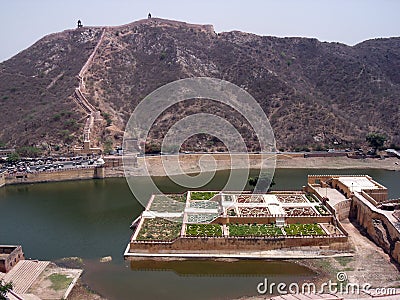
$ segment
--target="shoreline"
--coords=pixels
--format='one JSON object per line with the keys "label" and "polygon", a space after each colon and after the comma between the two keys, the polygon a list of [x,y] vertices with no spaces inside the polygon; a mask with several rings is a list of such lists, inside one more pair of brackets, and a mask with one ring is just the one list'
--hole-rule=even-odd
{"label": "shoreline", "polygon": [[[358,169],[378,169],[392,171],[400,171],[400,159],[393,157],[382,159],[371,158],[359,159],[354,159],[343,156],[337,157],[310,157],[306,158],[302,155],[297,154],[289,155],[274,155],[252,154],[248,156],[244,154],[240,154],[232,155],[233,159],[227,154],[206,155],[202,154],[194,154],[181,156],[178,161],[172,156],[160,156],[140,157],[137,161],[138,168],[130,170],[130,176],[139,176],[147,173],[152,176],[167,176],[164,170],[164,166],[168,166],[168,175],[177,175],[182,174],[182,171],[187,174],[211,171],[218,171],[236,169],[266,169],[274,167],[277,169],[330,169],[335,170]],[[124,176],[123,165],[117,168],[106,170],[106,177],[119,177]]]}
{"label": "shoreline", "polygon": [[[235,169],[256,169],[267,168],[273,166],[275,161],[275,169],[304,169],[317,170],[321,169],[336,170],[346,170],[363,169],[395,171],[400,171],[400,159],[393,157],[382,159],[373,158],[357,159],[353,159],[345,157],[313,157],[305,158],[299,155],[270,155],[252,154],[247,164],[243,164],[235,165]],[[227,154],[208,155],[200,154],[193,154],[180,157],[178,163],[170,156],[156,156],[142,157],[138,158],[138,167],[131,172],[130,176],[143,176],[162,177],[182,174],[182,171],[188,174],[193,174],[201,172],[231,170],[232,166],[231,157]],[[104,167],[104,177],[100,177],[96,176],[94,167],[89,173],[88,169],[77,169],[68,176],[66,171],[61,170],[50,177],[48,172],[44,172],[38,176],[38,172],[34,175],[37,177],[33,180],[29,180],[29,174],[22,180],[8,180],[6,177],[3,186],[12,185],[70,181],[81,180],[87,180],[99,178],[119,178],[126,177],[122,163],[122,157],[120,157],[121,163],[119,166],[111,167]],[[168,164],[169,171],[166,175],[164,168],[164,164]],[[246,155],[242,155],[243,157],[240,161],[244,161]]]}

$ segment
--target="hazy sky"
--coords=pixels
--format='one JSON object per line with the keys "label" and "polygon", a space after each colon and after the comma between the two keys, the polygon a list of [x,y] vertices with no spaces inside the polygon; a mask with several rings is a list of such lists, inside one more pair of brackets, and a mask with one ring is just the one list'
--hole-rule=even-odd
{"label": "hazy sky", "polygon": [[149,11],[155,17],[179,20],[191,23],[212,24],[217,32],[235,30],[250,32],[262,35],[315,37],[322,41],[337,41],[352,45],[364,40],[376,37],[400,36],[400,0],[278,0],[274,1],[264,0],[199,0],[195,1],[183,0],[148,0],[144,1],[130,0],[78,0],[0,0],[0,34],[1,38],[0,55],[0,61],[7,59],[26,48],[45,35],[51,33],[75,27],[78,19],[82,20],[84,25],[119,25],[129,23],[135,20],[146,18]]}

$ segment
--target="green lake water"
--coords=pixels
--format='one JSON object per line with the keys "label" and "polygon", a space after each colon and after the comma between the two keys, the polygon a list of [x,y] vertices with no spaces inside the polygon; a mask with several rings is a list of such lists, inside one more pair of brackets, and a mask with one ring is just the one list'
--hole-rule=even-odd
{"label": "green lake water", "polygon": [[[254,260],[230,262],[200,261],[157,262],[153,261],[128,262],[123,260],[123,253],[132,233],[129,227],[132,220],[139,216],[144,207],[133,197],[124,178],[111,179],[8,186],[0,189],[0,244],[21,244],[27,258],[46,260],[55,260],[65,257],[77,256],[84,258],[85,268],[82,280],[106,298],[111,299],[189,299],[228,299],[257,294],[256,288],[258,283],[266,277],[272,281],[292,282],[310,278],[314,275],[309,269],[292,263],[280,261],[258,261]],[[297,190],[307,183],[307,174],[367,174],[389,188],[389,198],[400,198],[400,172],[380,170],[327,170],[281,169],[276,171],[274,190]],[[204,189],[215,190],[221,189],[229,175],[229,171],[220,171]],[[156,178],[159,187],[165,192],[182,192],[185,191],[166,178]],[[100,263],[99,258],[110,255],[114,260],[110,263]]]}

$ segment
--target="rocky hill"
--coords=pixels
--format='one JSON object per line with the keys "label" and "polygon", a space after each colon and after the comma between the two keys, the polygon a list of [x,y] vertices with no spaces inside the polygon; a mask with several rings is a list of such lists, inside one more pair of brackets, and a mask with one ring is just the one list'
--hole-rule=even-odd
{"label": "rocky hill", "polygon": [[[215,77],[229,81],[247,90],[260,104],[269,118],[277,139],[277,147],[286,149],[331,147],[336,144],[345,147],[362,145],[368,132],[380,132],[388,135],[388,143],[400,145],[400,71],[400,38],[379,39],[371,40],[352,46],[336,43],[322,43],[315,39],[301,38],[281,38],[257,35],[235,31],[231,32],[215,33],[211,25],[197,25],[154,18],[116,27],[92,28],[86,27],[47,36],[9,60],[0,64],[0,141],[10,146],[28,145],[52,149],[57,146],[62,151],[81,143],[87,113],[73,96],[79,84],[78,76],[85,65],[82,93],[92,106],[101,111],[104,120],[95,122],[92,137],[93,144],[103,145],[120,144],[125,124],[137,104],[148,94],[160,86],[178,79],[197,76]],[[170,108],[156,123],[148,142],[155,148],[169,127],[182,117],[201,111],[226,117],[246,137],[249,149],[258,150],[258,145],[248,124],[228,108],[211,101],[194,100]],[[185,149],[203,149],[224,150],[219,140],[205,135],[197,135],[186,142]]]}

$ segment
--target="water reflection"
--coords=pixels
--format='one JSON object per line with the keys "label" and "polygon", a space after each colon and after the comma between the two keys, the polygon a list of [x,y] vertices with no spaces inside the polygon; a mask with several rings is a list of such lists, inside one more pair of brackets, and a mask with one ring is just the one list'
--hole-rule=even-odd
{"label": "water reflection", "polygon": [[140,260],[134,260],[130,261],[130,269],[134,271],[171,271],[180,276],[250,276],[286,276],[288,275],[293,276],[306,277],[316,275],[311,270],[303,266],[284,261],[269,261],[247,260],[235,260],[225,261],[219,260],[214,261],[206,260],[182,260],[178,261],[174,260],[156,260],[142,259]]}

